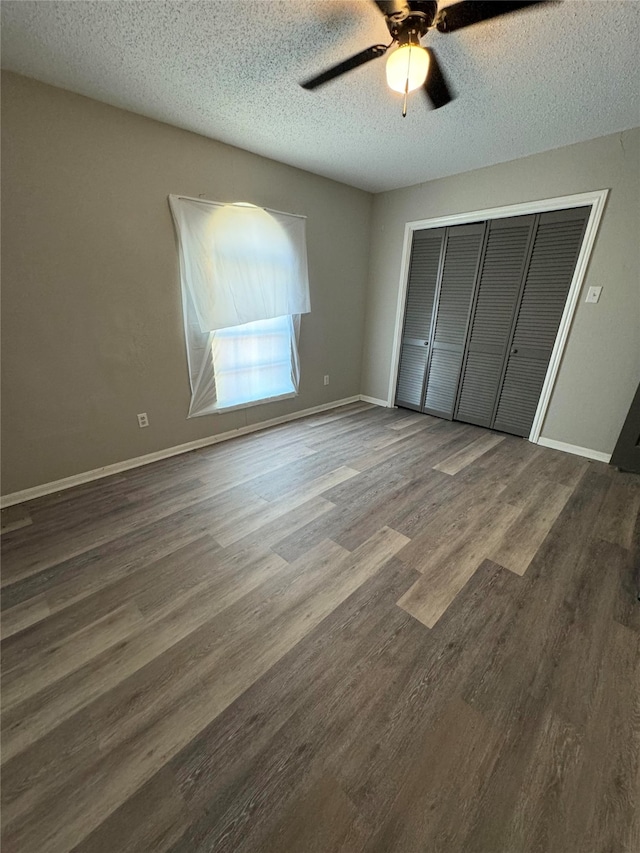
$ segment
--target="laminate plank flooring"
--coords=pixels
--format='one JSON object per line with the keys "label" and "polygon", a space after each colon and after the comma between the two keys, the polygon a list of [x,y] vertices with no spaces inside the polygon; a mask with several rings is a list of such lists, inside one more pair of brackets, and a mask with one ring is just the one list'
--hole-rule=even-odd
{"label": "laminate plank flooring", "polygon": [[477,569],[506,534],[518,517],[519,509],[508,504],[497,504],[481,513],[476,522],[467,525],[455,535],[445,538],[433,547],[428,547],[422,539],[421,544],[425,549],[420,558],[420,570],[422,575],[398,602],[400,606],[429,628],[433,627]]}
{"label": "laminate plank flooring", "polygon": [[455,475],[493,447],[504,440],[504,436],[497,434],[492,435],[488,434],[477,439],[462,450],[456,453],[434,466],[438,470],[451,475]]}
{"label": "laminate plank flooring", "polygon": [[6,613],[0,624],[1,639],[5,639],[22,630],[34,623],[39,622],[49,615],[51,609],[44,596],[35,596],[13,607],[11,611]]}
{"label": "laminate plank flooring", "polygon": [[[636,600],[633,563],[640,539],[640,477],[480,428],[367,404],[353,404],[33,501],[8,518],[2,537],[2,849],[14,853],[201,853],[440,853],[633,853],[640,848],[640,605]],[[30,523],[12,527],[13,515]]]}
{"label": "laminate plank flooring", "polygon": [[0,510],[0,533],[2,534],[10,532],[14,530],[20,529],[31,524],[32,520],[28,511],[23,505],[16,505]]}
{"label": "laminate plank flooring", "polygon": [[522,576],[564,507],[572,492],[571,487],[549,482],[534,484],[525,502],[525,506],[518,516],[504,533],[496,547],[487,554],[488,558]]}

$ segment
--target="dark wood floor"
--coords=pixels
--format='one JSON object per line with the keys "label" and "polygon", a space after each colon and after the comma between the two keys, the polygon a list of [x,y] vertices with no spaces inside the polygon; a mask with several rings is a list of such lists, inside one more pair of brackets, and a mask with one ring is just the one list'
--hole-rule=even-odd
{"label": "dark wood floor", "polygon": [[3,541],[3,696],[2,807],[4,853],[82,852],[387,853],[634,853],[640,850],[640,605],[635,599],[631,558],[640,503],[640,478],[508,436],[415,414],[358,404],[166,461],[32,502],[9,518]]}

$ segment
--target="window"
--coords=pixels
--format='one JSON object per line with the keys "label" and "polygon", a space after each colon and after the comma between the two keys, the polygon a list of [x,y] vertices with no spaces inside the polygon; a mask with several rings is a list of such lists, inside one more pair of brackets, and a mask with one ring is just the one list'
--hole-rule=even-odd
{"label": "window", "polygon": [[304,217],[264,210],[248,204],[225,205],[171,195],[169,199],[178,237],[185,340],[192,395],[188,418],[285,398],[298,394],[300,372],[297,345],[300,326],[300,315],[310,310]]}
{"label": "window", "polygon": [[217,331],[213,335],[212,350],[218,409],[240,406],[248,403],[288,396],[296,392],[292,370],[292,349],[295,344],[294,322],[289,315],[250,323]]}

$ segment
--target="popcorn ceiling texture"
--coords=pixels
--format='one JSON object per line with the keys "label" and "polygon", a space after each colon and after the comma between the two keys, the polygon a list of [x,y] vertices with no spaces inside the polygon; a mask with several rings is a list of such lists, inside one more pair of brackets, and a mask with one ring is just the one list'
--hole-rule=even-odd
{"label": "popcorn ceiling texture", "polygon": [[391,92],[385,84],[385,59],[377,60],[313,93],[300,89],[298,82],[370,45],[390,40],[382,17],[370,0],[207,0],[203,2],[33,2],[2,2],[2,61],[5,68],[370,191],[384,191],[482,167],[640,125],[638,56],[640,51],[640,2],[572,0],[489,22],[449,36],[430,32],[425,43],[435,47],[459,98],[438,112],[430,112],[420,92],[411,97],[407,119],[401,118],[401,97]]}

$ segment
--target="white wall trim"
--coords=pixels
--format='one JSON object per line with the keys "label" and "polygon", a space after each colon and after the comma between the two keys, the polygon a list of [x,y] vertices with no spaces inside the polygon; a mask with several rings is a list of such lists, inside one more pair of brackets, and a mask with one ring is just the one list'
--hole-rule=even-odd
{"label": "white wall trim", "polygon": [[530,201],[509,205],[453,214],[435,218],[411,221],[407,223],[411,231],[469,223],[482,220],[504,218],[521,215],[532,214],[584,206],[588,204],[592,204],[600,198],[606,199],[609,189],[603,189],[559,197]]}
{"label": "white wall trim", "polygon": [[[544,382],[529,438],[533,443],[541,443],[540,435],[582,287],[609,190],[604,189],[583,193],[443,216],[436,218],[407,222],[405,226],[394,335],[387,405],[392,406],[395,397],[408,279],[412,238],[414,231],[468,223],[482,220],[503,218],[590,205],[592,209],[587,224],[579,255]],[[574,446],[567,444],[567,448]]]}
{"label": "white wall trim", "polygon": [[611,454],[606,453],[575,445],[570,444],[552,439],[540,437],[537,442],[541,446],[570,453],[598,461],[609,463],[611,458]]}
{"label": "white wall trim", "polygon": [[[392,406],[395,400],[395,391],[399,368],[401,342],[408,282],[412,238],[414,230],[421,230],[419,223],[409,222],[405,224],[399,288],[396,311],[395,328],[392,352],[387,405]],[[435,225],[426,227],[437,227]]]}
{"label": "white wall trim", "polygon": [[356,402],[362,399],[360,395],[350,397],[320,405],[215,435],[182,444],[116,463],[16,492],[0,497],[0,509],[31,500],[135,468],[211,445],[297,419]]}
{"label": "white wall trim", "polygon": [[[356,395],[351,397],[323,404],[276,418],[243,427],[230,431],[157,451],[144,455],[16,492],[0,497],[0,508],[4,508],[68,489],[158,461],[268,428],[273,426],[360,401],[366,402],[385,407],[394,407],[388,401],[363,395]],[[536,442],[542,446],[567,452],[607,463],[611,460],[610,454],[542,437]]]}
{"label": "white wall trim", "polygon": [[[529,440],[535,443],[540,443],[540,436],[565,347],[582,288],[592,250],[609,191],[606,189],[573,197],[575,199],[591,196],[590,202],[585,199],[585,203],[590,203],[592,207],[586,227],[581,247],[551,356],[530,433]],[[582,206],[581,202],[569,206]]]}
{"label": "white wall trim", "polygon": [[387,400],[384,400],[366,395],[360,395],[360,400],[364,402],[370,403],[378,406],[385,407],[391,407]]}

